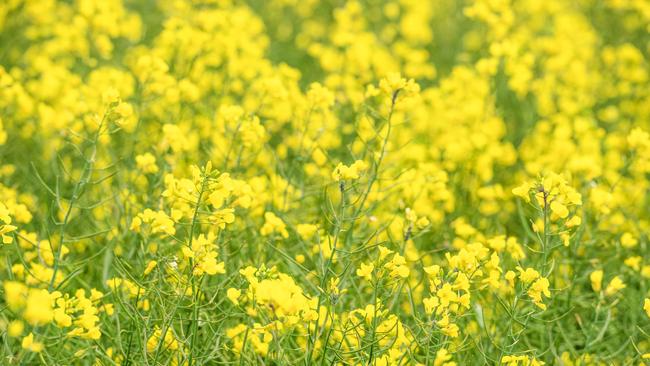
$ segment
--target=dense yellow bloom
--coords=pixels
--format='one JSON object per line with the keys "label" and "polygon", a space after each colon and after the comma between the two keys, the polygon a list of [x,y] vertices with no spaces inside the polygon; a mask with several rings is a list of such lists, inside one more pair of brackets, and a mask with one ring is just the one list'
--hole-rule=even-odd
{"label": "dense yellow bloom", "polygon": [[217,259],[218,254],[214,242],[215,238],[214,235],[207,235],[201,234],[192,240],[190,246],[183,246],[182,250],[183,256],[187,259],[192,261],[192,274],[199,276],[205,274],[212,275],[225,273],[225,266],[224,262],[218,262]]}
{"label": "dense yellow bloom", "polygon": [[523,1],[507,0],[279,1],[0,0],[0,288],[0,329],[3,333],[3,362],[11,364],[262,364],[421,365],[447,366],[497,363],[508,366],[634,364],[650,359],[648,331],[650,262],[646,253],[650,226],[650,61],[648,56],[650,8],[645,0]]}
{"label": "dense yellow bloom", "polygon": [[134,218],[131,224],[130,229],[137,232],[141,230],[141,224],[150,224],[150,229],[152,234],[163,233],[170,236],[176,233],[175,226],[174,228],[175,223],[168,215],[161,211],[154,211],[146,208],[144,211]]}
{"label": "dense yellow bloom", "polygon": [[311,83],[307,92],[307,97],[309,101],[314,108],[328,108],[333,105],[335,99],[333,93],[319,83]]}
{"label": "dense yellow bloom", "polygon": [[[275,269],[268,270],[263,267],[259,269],[253,267],[249,267],[240,271],[249,284],[246,294],[247,305],[255,305],[255,308],[248,308],[252,314],[257,314],[257,309],[282,322],[284,326],[290,327],[296,325],[301,319],[309,321],[316,318],[317,314],[313,308],[313,303],[309,297],[304,294],[302,288],[298,286],[292,277],[282,273],[275,273]],[[239,290],[232,288],[226,293],[230,300],[241,305],[242,296]],[[268,273],[270,278],[259,279],[264,273]]]}
{"label": "dense yellow bloom", "polygon": [[33,325],[43,325],[52,321],[54,315],[52,307],[52,297],[47,290],[30,289],[25,302],[25,308],[23,314],[23,316],[27,322]]}

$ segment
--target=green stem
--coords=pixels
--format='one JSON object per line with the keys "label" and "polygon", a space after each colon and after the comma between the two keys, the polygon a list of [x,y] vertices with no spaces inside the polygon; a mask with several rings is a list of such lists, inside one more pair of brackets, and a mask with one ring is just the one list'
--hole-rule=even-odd
{"label": "green stem", "polygon": [[[197,277],[193,273],[195,264],[192,258],[190,260],[190,264],[193,298],[193,311],[191,327],[191,334],[190,351],[188,363],[191,366],[194,364],[194,350],[197,342],[198,324],[198,319],[200,296],[200,289],[203,278],[203,275],[199,278],[197,284]],[[190,228],[190,236],[188,242],[189,247],[191,248],[193,240],[195,227],[198,219],[198,214],[208,177],[206,176],[207,172],[203,171],[204,176],[202,180],[201,185]]]}
{"label": "green stem", "polygon": [[90,175],[94,165],[97,152],[97,147],[98,141],[106,116],[111,111],[109,110],[103,117],[93,138],[92,151],[89,159],[85,159],[84,167],[79,180],[75,185],[63,222],[60,223],[59,234],[59,243],[54,257],[53,270],[51,278],[48,287],[48,291],[52,292],[60,266],[62,248],[64,244],[65,230],[69,221],[72,210],[74,205],[83,193],[83,189],[90,179]]}

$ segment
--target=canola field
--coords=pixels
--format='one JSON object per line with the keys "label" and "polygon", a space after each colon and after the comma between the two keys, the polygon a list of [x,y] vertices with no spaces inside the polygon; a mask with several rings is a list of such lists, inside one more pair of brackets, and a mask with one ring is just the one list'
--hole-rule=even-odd
{"label": "canola field", "polygon": [[650,365],[650,0],[0,0],[0,365],[15,365],[417,365],[450,366],[477,365],[533,366]]}

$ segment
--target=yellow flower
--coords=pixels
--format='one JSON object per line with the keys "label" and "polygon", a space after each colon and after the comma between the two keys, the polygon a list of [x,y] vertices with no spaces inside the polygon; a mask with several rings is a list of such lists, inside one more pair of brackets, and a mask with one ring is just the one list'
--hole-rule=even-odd
{"label": "yellow flower", "polygon": [[146,154],[139,155],[135,157],[136,165],[143,173],[148,174],[153,174],[158,172],[158,167],[156,164],[156,159],[153,155],[149,153],[144,153]]}
{"label": "yellow flower", "polygon": [[25,308],[23,315],[24,319],[31,325],[43,325],[52,321],[54,314],[52,307],[52,298],[49,292],[44,289],[30,289],[27,298]]}
{"label": "yellow flower", "polygon": [[407,266],[403,265],[399,265],[394,268],[391,272],[391,276],[395,277],[406,278],[410,275],[410,270]]}
{"label": "yellow flower", "polygon": [[459,328],[457,324],[450,322],[449,315],[445,314],[437,323],[443,333],[444,334],[452,338],[457,338],[459,335]]}
{"label": "yellow flower", "polygon": [[436,356],[434,362],[434,366],[441,366],[451,359],[452,357],[448,350],[444,348],[441,348],[441,349],[437,351]]}
{"label": "yellow flower", "polygon": [[405,278],[409,276],[410,270],[406,264],[405,258],[401,255],[396,253],[390,261],[384,264],[384,267],[389,271],[389,275],[393,277],[401,278]]}
{"label": "yellow flower", "polygon": [[33,333],[29,333],[26,337],[23,338],[22,343],[22,348],[29,351],[34,352],[42,352],[44,347],[42,343],[35,341],[34,342],[34,337]]}
{"label": "yellow flower", "polygon": [[307,93],[307,97],[311,105],[315,108],[319,108],[324,109],[328,108],[333,105],[335,100],[334,95],[331,91],[324,87],[320,83],[317,82],[310,84],[309,89]]}
{"label": "yellow flower", "polygon": [[595,292],[597,292],[601,291],[602,287],[603,271],[601,270],[595,270],[597,271],[593,271],[590,275],[590,279],[592,288]]}
{"label": "yellow flower", "polygon": [[6,206],[2,203],[0,203],[0,236],[3,244],[11,244],[13,241],[13,237],[7,234],[11,233],[17,229],[14,225],[10,225],[12,221],[9,215],[9,211]]}
{"label": "yellow flower", "polygon": [[432,314],[434,310],[436,310],[440,304],[439,299],[438,297],[434,296],[431,297],[423,299],[423,303],[425,310],[426,314]]}
{"label": "yellow flower", "polygon": [[148,262],[143,273],[144,276],[146,276],[153,271],[153,270],[157,265],[157,261],[153,260],[152,260]]}
{"label": "yellow flower", "polygon": [[307,317],[312,318],[311,305],[310,299],[305,295],[300,287],[295,282],[291,276],[281,273],[276,278],[266,279],[256,282],[251,283],[249,289],[254,295],[253,297],[257,304],[267,309],[272,312],[274,316],[278,317],[290,325],[296,324],[301,318]]}
{"label": "yellow flower", "polygon": [[534,186],[534,184],[530,182],[521,183],[523,184],[512,189],[512,192],[514,195],[524,199],[527,203],[531,201],[530,196],[530,192],[531,190]]}
{"label": "yellow flower", "polygon": [[9,323],[9,324],[7,328],[7,332],[9,336],[13,337],[17,337],[21,335],[23,333],[24,329],[24,324],[22,321],[18,320],[14,320]]}
{"label": "yellow flower", "polygon": [[353,164],[349,166],[339,163],[332,173],[332,177],[335,181],[348,180],[355,180],[360,178],[360,174],[368,168],[367,164],[361,160],[356,160]]}
{"label": "yellow flower", "polygon": [[536,270],[532,268],[528,268],[524,269],[519,266],[515,268],[520,272],[519,276],[520,280],[526,284],[530,283],[540,277],[540,274]]}
{"label": "yellow flower", "polygon": [[4,294],[5,300],[11,310],[18,311],[25,303],[26,297],[28,293],[28,288],[23,284],[19,282],[15,281],[6,281],[3,286],[4,290]]}
{"label": "yellow flower", "polygon": [[393,253],[393,251],[381,245],[379,247],[378,245],[379,253],[379,260],[382,261],[388,256]]}
{"label": "yellow flower", "polygon": [[640,256],[633,256],[625,259],[624,262],[625,265],[635,270],[635,271],[639,271],[641,269],[641,265],[642,257]]}
{"label": "yellow flower", "polygon": [[191,246],[186,246],[182,247],[183,256],[187,259],[192,259],[193,267],[192,274],[199,276],[205,274],[212,275],[225,273],[225,263],[217,261],[218,254],[214,242],[215,238],[214,234],[205,235],[201,234],[192,240]]}
{"label": "yellow flower", "polygon": [[630,133],[627,138],[628,143],[632,149],[646,149],[650,148],[650,134],[638,127],[633,129]]}
{"label": "yellow flower", "polygon": [[504,277],[508,282],[509,286],[512,288],[514,288],[516,276],[516,272],[510,270],[505,273]]}
{"label": "yellow flower", "polygon": [[131,223],[130,230],[135,231],[140,231],[142,223],[150,224],[151,232],[152,234],[163,233],[169,236],[172,236],[176,233],[174,221],[166,214],[162,211],[154,211],[150,209],[145,209],[144,211],[136,216]]}
{"label": "yellow flower", "polygon": [[230,301],[236,305],[239,305],[239,300],[238,300],[241,295],[241,290],[234,288],[228,288],[226,294],[226,295]]}
{"label": "yellow flower", "polygon": [[626,286],[625,284],[619,276],[615,276],[610,282],[605,290],[605,295],[610,296],[627,287]]}
{"label": "yellow flower", "polygon": [[59,327],[68,327],[72,325],[72,317],[66,313],[66,311],[64,307],[59,307],[53,310],[54,317],[54,320]]}
{"label": "yellow flower", "polygon": [[441,267],[438,265],[432,265],[423,268],[424,272],[430,277],[434,277],[438,276],[441,270]]}
{"label": "yellow flower", "polygon": [[547,278],[541,277],[534,282],[530,287],[527,292],[529,296],[533,299],[534,304],[543,310],[545,310],[547,306],[543,303],[542,294],[546,297],[550,297],[549,282]]}
{"label": "yellow flower", "polygon": [[625,232],[621,237],[620,242],[623,247],[628,248],[632,248],[638,245],[638,241],[631,233],[627,232]]}
{"label": "yellow flower", "polygon": [[264,236],[268,236],[274,233],[280,234],[285,239],[289,237],[289,233],[286,229],[285,223],[277,216],[272,212],[266,212],[264,215],[265,220],[264,224],[260,230],[260,234]]}
{"label": "yellow flower", "polygon": [[297,232],[303,240],[308,240],[313,237],[313,235],[317,232],[318,228],[318,226],[317,225],[309,224],[299,224],[295,227]]}
{"label": "yellow flower", "polygon": [[507,355],[502,357],[501,362],[503,364],[507,364],[507,366],[516,366],[520,365],[520,361],[522,366],[541,366],[545,364],[544,362],[538,360],[533,357],[530,357],[522,355],[518,356],[514,355]]}
{"label": "yellow flower", "polygon": [[564,219],[565,218],[569,215],[569,211],[565,205],[557,201],[553,201],[550,205],[551,211],[560,218]]}
{"label": "yellow flower", "polygon": [[582,221],[581,217],[576,215],[575,215],[564,224],[569,228],[575,227],[581,225]]}
{"label": "yellow flower", "polygon": [[379,89],[384,93],[391,96],[395,96],[397,94],[401,94],[405,96],[408,96],[419,93],[420,89],[419,85],[412,79],[406,79],[401,77],[400,73],[392,72],[393,73],[388,73],[386,77],[380,80],[379,85]]}
{"label": "yellow flower", "polygon": [[215,225],[221,229],[224,229],[226,226],[226,224],[231,224],[235,221],[234,208],[223,208],[225,209],[218,210],[212,213],[210,217],[210,221]]}
{"label": "yellow flower", "polygon": [[371,263],[367,264],[363,263],[361,263],[360,267],[356,271],[357,276],[361,277],[369,281],[372,279],[372,273],[374,269],[374,265]]}

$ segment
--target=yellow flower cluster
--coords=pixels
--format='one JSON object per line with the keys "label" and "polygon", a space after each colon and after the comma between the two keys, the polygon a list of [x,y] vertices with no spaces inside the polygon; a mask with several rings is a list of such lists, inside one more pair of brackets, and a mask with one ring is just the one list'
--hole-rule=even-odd
{"label": "yellow flower cluster", "polygon": [[[8,330],[9,336],[19,337],[25,330],[23,320],[31,327],[35,329],[52,324],[66,332],[66,337],[77,337],[92,340],[97,340],[101,338],[100,321],[99,313],[105,313],[109,316],[113,314],[114,309],[112,304],[100,304],[104,294],[93,288],[88,298],[84,289],[77,290],[74,296],[64,295],[59,291],[49,292],[45,289],[27,287],[23,283],[15,281],[6,281],[3,286],[5,300],[8,307],[17,318],[10,323]],[[35,352],[40,352],[43,348],[43,343],[34,340],[34,335],[32,331],[22,339],[22,348]]]}
{"label": "yellow flower cluster", "polygon": [[0,221],[3,223],[0,227],[0,235],[3,244],[11,244],[13,241],[13,237],[9,234],[18,228],[12,225],[11,224],[12,220],[10,216],[7,208],[4,204],[0,203]]}
{"label": "yellow flower cluster", "polygon": [[356,180],[360,178],[360,174],[367,169],[367,165],[363,160],[358,160],[349,166],[339,163],[332,173],[332,177],[334,181],[349,180]]}

